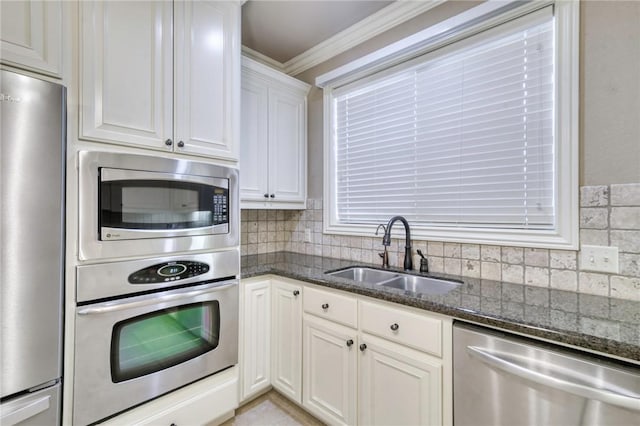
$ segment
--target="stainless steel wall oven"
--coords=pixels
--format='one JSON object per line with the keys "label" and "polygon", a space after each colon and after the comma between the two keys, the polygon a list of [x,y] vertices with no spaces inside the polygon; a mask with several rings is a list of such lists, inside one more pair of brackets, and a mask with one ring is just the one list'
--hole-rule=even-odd
{"label": "stainless steel wall oven", "polygon": [[239,253],[237,247],[225,251],[79,266],[77,270],[77,295],[75,347],[73,422],[78,425],[94,423],[236,364],[238,356],[238,293]]}
{"label": "stainless steel wall oven", "polygon": [[182,251],[237,246],[239,242],[239,224],[238,171],[233,168],[194,161],[162,158],[128,154],[100,152],[79,152],[79,219],[80,227],[79,258],[83,260],[159,254]]}

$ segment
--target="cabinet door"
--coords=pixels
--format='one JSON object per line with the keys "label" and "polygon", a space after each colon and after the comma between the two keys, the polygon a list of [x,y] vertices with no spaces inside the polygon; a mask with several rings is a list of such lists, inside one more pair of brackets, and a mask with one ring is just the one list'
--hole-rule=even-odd
{"label": "cabinet door", "polygon": [[172,138],[172,27],[172,3],[163,1],[149,2],[88,1],[80,3],[81,28],[80,33],[81,54],[80,59],[81,98],[80,103],[80,138],[166,150],[172,150],[171,145],[165,145],[165,140]]}
{"label": "cabinet door", "polygon": [[241,201],[266,201],[265,195],[268,195],[268,90],[265,84],[245,73],[242,82],[242,100],[241,115],[242,125],[241,129],[240,164],[242,171],[240,178],[240,193]]}
{"label": "cabinet door", "polygon": [[62,1],[57,1],[3,0],[0,4],[0,55],[3,63],[57,77],[61,77],[62,53]]}
{"label": "cabinet door", "polygon": [[303,406],[320,419],[330,424],[351,425],[356,424],[357,388],[357,359],[356,334],[355,330],[305,314],[304,319],[304,334]]}
{"label": "cabinet door", "polygon": [[272,353],[272,385],[284,395],[300,404],[302,400],[302,361],[302,285],[294,284],[274,279],[272,283]]}
{"label": "cabinet door", "polygon": [[175,122],[176,150],[199,155],[238,160],[238,143],[240,87],[240,50],[239,29],[240,3],[215,1],[176,1],[175,6],[175,99]]}
{"label": "cabinet door", "polygon": [[242,329],[241,363],[242,367],[241,380],[241,400],[245,400],[250,397],[269,387],[271,382],[270,369],[270,343],[271,325],[270,321],[271,313],[270,280],[264,280],[255,282],[243,282],[243,302],[241,311]]}
{"label": "cabinet door", "polygon": [[420,352],[364,334],[361,340],[367,348],[360,352],[360,377],[358,398],[360,423],[368,425],[442,425],[442,367],[441,362]]}
{"label": "cabinet door", "polygon": [[270,88],[269,93],[269,194],[273,196],[273,201],[294,202],[304,202],[306,197],[306,97],[280,89]]}

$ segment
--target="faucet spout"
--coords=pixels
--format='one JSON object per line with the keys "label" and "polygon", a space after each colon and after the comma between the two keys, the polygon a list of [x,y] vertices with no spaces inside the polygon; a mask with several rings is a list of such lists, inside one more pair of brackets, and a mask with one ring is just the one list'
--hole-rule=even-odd
{"label": "faucet spout", "polygon": [[405,231],[405,251],[404,266],[404,270],[413,270],[413,265],[411,253],[411,243],[410,228],[409,224],[405,218],[401,216],[393,216],[389,221],[386,228],[382,243],[385,246],[389,246],[391,243],[391,230],[394,223],[399,220],[403,223]]}

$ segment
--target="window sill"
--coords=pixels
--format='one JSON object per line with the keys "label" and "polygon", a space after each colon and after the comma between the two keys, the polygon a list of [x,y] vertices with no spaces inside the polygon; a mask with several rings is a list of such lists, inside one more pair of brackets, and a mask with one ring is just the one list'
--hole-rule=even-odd
{"label": "window sill", "polygon": [[[537,248],[571,250],[578,250],[578,229],[576,225],[575,229],[570,230],[569,235],[562,235],[552,230],[505,230],[470,228],[444,227],[433,228],[425,227],[411,227],[411,240],[493,245]],[[376,225],[359,225],[329,224],[325,219],[323,230],[324,234],[330,234],[369,237],[375,237]],[[401,224],[397,224],[392,231],[393,238],[405,239],[404,230]]]}

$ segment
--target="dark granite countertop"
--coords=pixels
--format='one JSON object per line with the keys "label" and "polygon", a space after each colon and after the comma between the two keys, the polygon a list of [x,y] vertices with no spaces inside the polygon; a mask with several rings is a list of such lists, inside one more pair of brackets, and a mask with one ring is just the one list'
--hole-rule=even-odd
{"label": "dark granite countertop", "polygon": [[273,274],[418,308],[485,325],[600,352],[640,363],[640,302],[612,298],[531,286],[440,274],[433,274],[429,276],[458,280],[465,284],[444,295],[427,295],[352,281],[328,275],[324,272],[355,265],[373,267],[378,266],[330,258],[286,252],[276,252],[267,254],[243,256],[241,262],[242,278]]}

